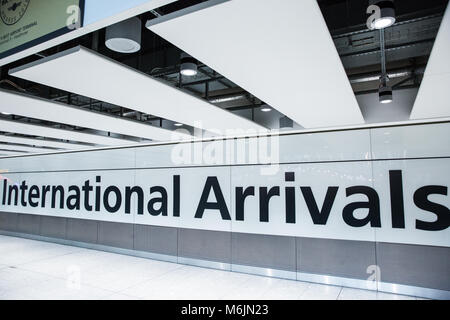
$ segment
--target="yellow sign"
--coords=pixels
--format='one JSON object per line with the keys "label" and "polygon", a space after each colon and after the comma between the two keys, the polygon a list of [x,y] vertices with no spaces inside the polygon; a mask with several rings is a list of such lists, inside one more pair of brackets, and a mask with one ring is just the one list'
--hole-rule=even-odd
{"label": "yellow sign", "polygon": [[58,36],[81,26],[82,0],[0,0],[0,58],[7,56],[29,47]]}

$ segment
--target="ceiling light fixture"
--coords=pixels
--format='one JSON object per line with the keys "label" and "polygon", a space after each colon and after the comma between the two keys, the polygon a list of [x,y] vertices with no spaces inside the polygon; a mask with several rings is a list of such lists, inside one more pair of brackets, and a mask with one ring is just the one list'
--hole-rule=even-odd
{"label": "ceiling light fixture", "polygon": [[141,32],[142,24],[140,18],[135,17],[110,26],[106,27],[105,41],[105,45],[111,50],[121,53],[134,53],[140,50],[141,46]]}
{"label": "ceiling light fixture", "polygon": [[197,75],[198,71],[198,63],[196,59],[185,53],[181,53],[181,59],[180,64],[181,62],[180,68],[180,72],[182,75],[191,77]]}
{"label": "ceiling light fixture", "polygon": [[385,104],[391,103],[393,100],[393,94],[392,87],[388,86],[389,78],[386,68],[385,42],[384,31],[384,29],[380,29],[380,43],[381,61],[381,65],[382,73],[380,77],[379,98],[380,103]]}
{"label": "ceiling light fixture", "polygon": [[262,110],[260,111],[264,112],[268,112],[272,111],[272,108],[271,108],[267,106],[264,107],[260,109]]}
{"label": "ceiling light fixture", "polygon": [[0,112],[1,114],[6,115],[11,115],[11,113],[5,112]]}
{"label": "ceiling light fixture", "polygon": [[182,127],[184,125],[181,123],[175,123],[174,126],[178,127]]}
{"label": "ceiling light fixture", "polygon": [[368,13],[375,12],[371,17],[371,25],[372,29],[383,29],[392,26],[396,22],[395,9],[394,2],[389,0],[376,0],[368,9]]}
{"label": "ceiling light fixture", "polygon": [[381,79],[381,83],[379,89],[379,99],[380,103],[385,104],[391,103],[393,100],[393,96],[392,89],[391,87],[387,85],[388,78],[386,79]]}

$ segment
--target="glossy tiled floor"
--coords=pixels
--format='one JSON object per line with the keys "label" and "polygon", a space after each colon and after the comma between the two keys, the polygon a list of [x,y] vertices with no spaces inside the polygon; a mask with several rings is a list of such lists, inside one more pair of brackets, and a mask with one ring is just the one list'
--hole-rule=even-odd
{"label": "glossy tiled floor", "polygon": [[56,244],[12,237],[0,236],[0,299],[416,299],[411,297],[302,282],[263,277],[181,265]]}

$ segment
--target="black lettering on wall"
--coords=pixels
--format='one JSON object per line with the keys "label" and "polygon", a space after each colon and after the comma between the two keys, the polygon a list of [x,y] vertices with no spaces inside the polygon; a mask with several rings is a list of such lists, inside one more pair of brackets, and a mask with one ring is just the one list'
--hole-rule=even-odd
{"label": "black lettering on wall", "polygon": [[59,204],[60,209],[64,209],[64,190],[63,186],[59,185],[57,186],[53,186],[52,189],[52,195],[51,204],[51,208],[56,208],[56,194],[59,193],[60,206]]}
{"label": "black lettering on wall", "polygon": [[[285,195],[286,193],[285,199],[286,219],[286,223],[296,224],[296,210],[295,191],[295,187],[286,187],[285,190]],[[285,175],[285,181],[288,182],[295,182],[295,172],[286,172]]]}
{"label": "black lettering on wall", "polygon": [[50,192],[51,187],[48,185],[46,186],[42,186],[41,203],[41,207],[44,208],[46,204],[46,195],[49,191]]}
{"label": "black lettering on wall", "polygon": [[235,191],[235,196],[236,202],[235,206],[236,214],[236,220],[239,221],[244,221],[245,201],[245,199],[249,196],[254,196],[255,194],[255,187],[251,186],[252,187],[247,187],[244,191],[243,187],[237,187]]}
{"label": "black lettering on wall", "polygon": [[[115,213],[116,212],[120,209],[122,202],[122,197],[121,192],[118,187],[114,186],[110,186],[105,189],[105,191],[103,197],[103,205],[106,210],[111,213]],[[111,193],[115,193],[115,201],[114,205],[111,205],[109,201],[109,197]]]}
{"label": "black lettering on wall", "polygon": [[17,185],[13,185],[8,187],[8,205],[11,205],[12,199],[12,193],[14,190],[14,205],[17,206],[18,204],[18,194],[19,192],[18,187]]}
{"label": "black lettering on wall", "polygon": [[305,200],[305,201],[314,224],[319,225],[326,225],[327,222],[339,188],[339,187],[335,186],[331,187],[328,187],[324,202],[320,211],[312,191],[311,187],[301,187],[301,191]]}
{"label": "black lettering on wall", "polygon": [[[101,198],[100,200],[101,194],[101,186],[96,186],[95,189],[95,211],[98,212],[100,211],[100,204]],[[96,183],[101,183],[101,176],[96,176]]]}
{"label": "black lettering on wall", "polygon": [[93,187],[90,185],[90,181],[88,180],[87,179],[82,187],[82,190],[84,194],[84,207],[86,211],[92,211],[92,205],[90,205],[90,192],[93,191]]}
{"label": "black lettering on wall", "polygon": [[[69,210],[80,210],[80,201],[81,203],[80,196],[80,190],[78,186],[69,186],[68,193],[69,191],[69,194],[66,201],[66,205]],[[71,195],[70,194],[71,192],[75,193]]]}
{"label": "black lettering on wall", "polygon": [[[344,207],[343,212],[343,218],[346,223],[350,226],[355,227],[362,227],[368,224],[372,227],[380,228],[381,226],[380,210],[379,197],[376,191],[370,187],[364,186],[354,186],[346,189],[346,196],[348,197],[355,194],[363,194],[367,196],[368,200],[367,202],[357,202],[351,203]],[[354,215],[354,211],[361,208],[365,208],[370,209],[366,217],[362,219],[357,219]]]}
{"label": "black lettering on wall", "polygon": [[174,175],[173,178],[173,216],[175,217],[179,217],[180,215],[180,175]]}
{"label": "black lettering on wall", "polygon": [[419,189],[414,193],[414,202],[417,207],[421,209],[435,214],[437,218],[435,222],[429,222],[418,220],[416,220],[416,228],[420,230],[431,231],[441,231],[447,229],[450,225],[450,209],[440,204],[435,203],[428,200],[428,196],[435,194],[443,195],[448,196],[448,187],[442,186],[432,185],[434,186],[426,186]]}
{"label": "black lettering on wall", "polygon": [[6,203],[6,195],[7,183],[7,179],[5,178],[3,178],[4,182],[3,180],[3,185],[2,200],[2,205],[5,205]]}
{"label": "black lettering on wall", "polygon": [[270,199],[274,196],[279,196],[280,194],[280,187],[276,186],[278,187],[273,187],[268,191],[268,187],[260,187],[259,190],[259,197],[260,217],[260,222],[269,222],[269,205]]}
{"label": "black lettering on wall", "polygon": [[[147,207],[149,213],[153,216],[157,216],[161,215],[163,216],[167,216],[168,212],[167,205],[168,199],[167,192],[165,188],[160,186],[157,186],[150,188],[150,194],[158,193],[162,196],[150,199],[150,200]],[[159,204],[159,208],[155,208],[155,204]]]}
{"label": "black lettering on wall", "polygon": [[125,192],[125,213],[130,215],[131,211],[131,198],[133,194],[137,194],[137,206],[138,206],[137,210],[137,214],[139,215],[143,215],[144,195],[142,188],[138,186],[133,186],[135,187],[126,187]]}
{"label": "black lettering on wall", "polygon": [[405,229],[404,197],[403,193],[402,170],[393,170],[389,171],[390,193],[391,206],[392,228],[398,228]]}
{"label": "black lettering on wall", "polygon": [[[231,217],[218,181],[217,177],[208,177],[203,190],[200,201],[195,214],[195,218],[202,218],[205,210],[219,210],[223,220],[231,220]],[[208,198],[212,189],[216,198],[216,202],[208,202]]]}
{"label": "black lettering on wall", "polygon": [[26,192],[28,188],[26,181],[22,181],[21,186],[20,184],[21,196],[21,205],[24,207],[28,206],[27,205],[27,203],[25,199],[26,197]]}
{"label": "black lettering on wall", "polygon": [[286,217],[286,223],[295,224],[296,222],[296,212],[295,191],[296,187],[285,187],[285,191],[286,195],[285,199]]}
{"label": "black lettering on wall", "polygon": [[31,185],[28,195],[28,203],[29,203],[31,207],[38,207],[39,205],[39,201],[35,202],[34,199],[39,199],[40,197],[40,190],[38,186],[34,185],[32,187]]}

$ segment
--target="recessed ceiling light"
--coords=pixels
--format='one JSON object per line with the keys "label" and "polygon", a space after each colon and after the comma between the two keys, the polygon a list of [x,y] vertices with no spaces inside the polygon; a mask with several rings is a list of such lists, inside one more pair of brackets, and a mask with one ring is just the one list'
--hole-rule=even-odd
{"label": "recessed ceiling light", "polygon": [[183,126],[183,124],[181,123],[175,123],[174,126],[179,127]]}
{"label": "recessed ceiling light", "polygon": [[268,112],[272,111],[272,108],[266,106],[266,107],[261,108],[261,111],[264,112]]}

